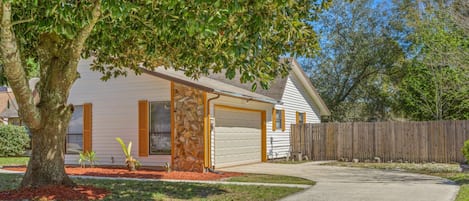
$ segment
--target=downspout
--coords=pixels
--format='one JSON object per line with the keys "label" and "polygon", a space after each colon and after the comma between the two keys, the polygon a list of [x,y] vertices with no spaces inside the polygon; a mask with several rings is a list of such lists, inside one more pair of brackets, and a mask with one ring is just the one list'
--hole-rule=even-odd
{"label": "downspout", "polygon": [[[207,123],[208,121],[207,126],[210,128],[206,130],[208,131],[207,137],[208,135],[208,143],[209,141],[211,146],[211,138],[212,140],[211,132],[212,132],[210,119],[210,102],[213,100],[220,98],[220,94],[216,94],[218,95],[215,97],[209,98],[207,101]],[[211,165],[212,159],[211,151],[211,147],[210,145],[208,148],[209,156],[211,157],[208,157],[209,163],[211,167],[207,169],[209,170],[207,171],[214,172],[214,167],[212,163]],[[213,147],[214,147],[213,151],[215,156],[215,145],[214,143]],[[214,139],[215,137],[215,132],[213,137]],[[214,161],[215,159],[215,157],[214,156]]]}

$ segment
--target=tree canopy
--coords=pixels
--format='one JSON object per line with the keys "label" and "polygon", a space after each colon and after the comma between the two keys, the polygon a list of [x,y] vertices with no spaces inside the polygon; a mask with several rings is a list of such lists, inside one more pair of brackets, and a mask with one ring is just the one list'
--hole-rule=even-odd
{"label": "tree canopy", "polygon": [[[256,1],[247,0],[215,1],[197,0],[193,1],[123,0],[83,0],[79,1],[63,0],[50,1],[0,0],[0,63],[3,67],[5,76],[14,93],[19,105],[19,114],[32,133],[33,143],[32,156],[22,183],[22,187],[55,184],[74,185],[64,172],[64,154],[65,132],[74,107],[66,103],[74,81],[78,78],[77,65],[82,57],[94,57],[92,69],[103,73],[103,81],[132,71],[139,73],[141,68],[153,69],[159,67],[171,68],[184,70],[187,76],[197,78],[202,75],[225,70],[227,78],[233,78],[237,73],[241,74],[241,81],[258,83],[265,88],[269,86],[269,82],[279,75],[287,75],[289,66],[279,62],[279,57],[284,55],[312,57],[319,48],[316,34],[309,23],[316,19],[318,13],[329,4],[331,0],[290,0]],[[39,103],[35,102],[27,81],[29,69],[33,63],[39,70],[40,82],[35,86],[39,96]]]}

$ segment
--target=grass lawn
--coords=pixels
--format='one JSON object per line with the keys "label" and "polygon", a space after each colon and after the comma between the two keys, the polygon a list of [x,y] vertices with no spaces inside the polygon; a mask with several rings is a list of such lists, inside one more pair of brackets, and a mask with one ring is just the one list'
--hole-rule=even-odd
{"label": "grass lawn", "polygon": [[446,178],[455,182],[460,185],[460,189],[457,197],[455,201],[465,201],[469,200],[469,173],[463,173],[459,172],[459,164],[445,164],[437,163],[433,164],[429,163],[425,164],[399,163],[362,163],[340,162],[333,162],[331,163],[327,163],[322,165],[327,165],[349,167],[369,168],[391,170],[400,170],[414,173],[418,173]]}
{"label": "grass lawn", "polygon": [[29,159],[29,157],[0,157],[0,166],[15,165],[26,165],[28,163]]}
{"label": "grass lawn", "polygon": [[268,183],[274,183],[293,184],[316,185],[315,184],[315,182],[310,180],[305,179],[296,177],[277,175],[276,175],[254,174],[245,174],[245,175],[234,177],[229,178],[225,181],[236,182],[247,182]]}
{"label": "grass lawn", "polygon": [[[300,188],[274,187],[256,186],[221,185],[207,184],[185,183],[159,182],[128,181],[120,180],[109,180],[87,179],[75,179],[76,183],[82,185],[92,185],[98,187],[105,188],[111,191],[111,194],[107,196],[104,200],[187,200],[277,200],[285,196],[304,190]],[[16,188],[21,180],[21,175],[0,174],[0,190],[4,190]]]}

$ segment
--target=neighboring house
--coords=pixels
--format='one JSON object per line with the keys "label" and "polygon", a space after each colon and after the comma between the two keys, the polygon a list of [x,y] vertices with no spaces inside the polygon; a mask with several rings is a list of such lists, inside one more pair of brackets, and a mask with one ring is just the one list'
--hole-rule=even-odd
{"label": "neighboring house", "polygon": [[21,125],[21,122],[19,118],[17,109],[18,109],[17,103],[16,103],[14,94],[13,93],[10,88],[5,86],[1,86],[0,89],[0,118],[2,122],[2,124],[8,124]]}
{"label": "neighboring house", "polygon": [[[23,125],[23,123],[19,117],[18,112],[18,105],[15,98],[14,94],[10,88],[6,86],[0,86],[0,119],[2,122],[4,124]],[[34,100],[37,102],[39,98],[34,90],[35,85],[36,85],[39,80],[38,78],[33,78],[29,80],[29,87],[33,90]]]}
{"label": "neighboring house", "polygon": [[320,122],[320,117],[331,115],[326,106],[296,61],[292,59],[291,64],[292,69],[289,77],[276,79],[270,90],[260,90],[255,93],[250,91],[250,85],[245,85],[233,80],[227,80],[221,75],[213,75],[195,80],[186,77],[183,72],[160,68],[151,71],[143,70],[143,74],[138,76],[131,73],[126,77],[120,77],[103,82],[100,80],[101,74],[90,70],[91,60],[82,60],[79,64],[80,79],[76,81],[71,91],[69,102],[75,105],[75,110],[68,130],[66,163],[75,164],[78,160],[77,152],[92,150],[96,152],[100,164],[118,165],[123,163],[124,159],[120,147],[115,138],[120,137],[126,142],[133,141],[133,154],[145,166],[159,166],[169,163],[173,170],[194,171],[203,171],[209,168],[216,168],[265,161],[269,158],[286,157],[289,153],[289,135],[290,124]]}

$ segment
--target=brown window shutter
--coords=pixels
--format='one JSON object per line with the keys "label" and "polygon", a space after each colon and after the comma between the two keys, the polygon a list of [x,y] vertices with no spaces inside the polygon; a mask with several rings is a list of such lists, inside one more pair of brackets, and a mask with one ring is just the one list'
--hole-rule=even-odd
{"label": "brown window shutter", "polygon": [[307,123],[306,120],[306,112],[304,112],[303,117],[303,123]]}
{"label": "brown window shutter", "polygon": [[148,101],[146,100],[140,100],[138,103],[138,155],[141,157],[147,157],[149,154],[149,114]]}
{"label": "brown window shutter", "polygon": [[299,116],[299,112],[296,112],[296,124],[299,124],[299,119],[300,121]]}
{"label": "brown window shutter", "polygon": [[286,127],[285,122],[285,110],[283,110],[281,111],[282,119],[281,123],[282,125],[282,131],[285,131]]}
{"label": "brown window shutter", "polygon": [[272,131],[276,131],[276,110],[274,107],[272,110]]}
{"label": "brown window shutter", "polygon": [[92,104],[90,103],[87,103],[83,104],[83,151],[86,152],[91,152],[92,150]]}

